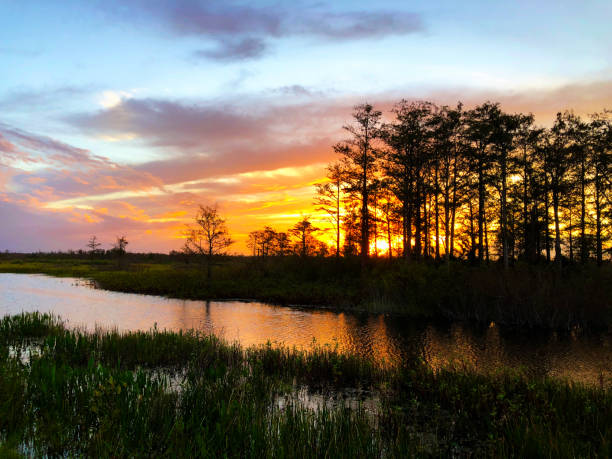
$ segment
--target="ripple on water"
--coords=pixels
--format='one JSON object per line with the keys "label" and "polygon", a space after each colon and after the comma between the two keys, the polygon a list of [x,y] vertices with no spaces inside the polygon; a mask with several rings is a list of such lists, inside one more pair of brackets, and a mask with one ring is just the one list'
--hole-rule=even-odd
{"label": "ripple on water", "polygon": [[237,341],[246,346],[268,343],[307,349],[314,343],[361,355],[388,364],[397,364],[416,355],[423,357],[435,370],[453,364],[488,372],[507,367],[521,370],[535,376],[551,376],[589,384],[612,386],[612,336],[608,333],[521,333],[506,331],[494,325],[483,329],[474,329],[461,324],[437,324],[395,317],[275,306],[258,302],[230,301],[193,301],[107,291],[93,288],[90,282],[79,279],[23,274],[0,274],[0,315],[15,314],[25,311],[52,312],[62,317],[70,325],[92,330],[99,326],[103,328],[116,328],[121,331],[159,329],[177,330],[192,329],[219,335],[229,341]]}

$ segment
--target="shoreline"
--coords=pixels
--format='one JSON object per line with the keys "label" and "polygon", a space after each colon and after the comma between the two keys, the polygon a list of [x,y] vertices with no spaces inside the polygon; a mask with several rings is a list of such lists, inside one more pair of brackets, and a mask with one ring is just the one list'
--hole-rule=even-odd
{"label": "shoreline", "polygon": [[[353,266],[346,262],[337,267],[328,260],[305,260],[306,268],[299,264],[304,260],[272,260],[269,265],[257,265],[248,260],[228,260],[218,266],[212,280],[205,279],[198,265],[170,262],[148,261],[142,257],[121,266],[112,260],[23,257],[11,260],[0,260],[0,272],[39,274],[87,279],[103,290],[203,301],[229,301],[262,302],[276,306],[357,314],[383,314],[387,316],[446,322],[460,322],[478,326],[487,326],[492,322],[509,329],[552,330],[612,330],[612,269],[603,268],[560,275],[547,267],[513,268],[505,273],[496,266],[475,267],[458,264],[447,269],[425,264],[399,265],[399,274],[382,262],[372,268],[372,280],[351,277]],[[332,273],[336,272],[344,276],[332,281],[330,276],[319,282],[303,272],[312,266],[315,270],[321,267]]]}
{"label": "shoreline", "polygon": [[[401,367],[384,370],[370,360],[320,347],[312,353],[268,346],[237,347],[211,335],[157,331],[120,333],[109,331],[84,332],[64,328],[60,319],[39,312],[0,318],[0,405],[0,425],[5,436],[0,439],[0,452],[22,452],[25,444],[39,455],[83,455],[111,453],[119,446],[125,455],[197,454],[205,444],[207,449],[228,448],[227,438],[235,456],[257,445],[256,450],[291,450],[309,445],[304,456],[380,457],[377,451],[386,450],[392,458],[418,454],[429,456],[465,455],[525,457],[537,450],[539,456],[600,456],[610,449],[612,393],[609,389],[573,384],[544,377],[531,377],[512,370],[484,376],[459,367],[433,371],[417,359],[407,359]],[[374,411],[358,401],[352,406],[325,404],[334,393],[354,393],[354,387],[379,397]],[[324,401],[321,409],[300,400],[301,389]],[[172,372],[182,376],[177,380],[164,376]],[[23,351],[31,357],[22,362]]]}

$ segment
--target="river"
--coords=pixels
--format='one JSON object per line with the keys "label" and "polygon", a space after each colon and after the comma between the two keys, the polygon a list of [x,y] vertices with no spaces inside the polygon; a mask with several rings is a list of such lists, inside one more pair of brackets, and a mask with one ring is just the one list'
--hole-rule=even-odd
{"label": "river", "polygon": [[25,311],[51,312],[61,317],[70,326],[93,330],[97,327],[117,329],[121,331],[159,329],[179,330],[194,329],[218,335],[229,341],[238,341],[245,346],[269,343],[307,349],[313,345],[332,346],[342,352],[351,352],[392,365],[417,355],[425,359],[431,367],[438,369],[451,363],[471,367],[483,372],[492,372],[504,367],[515,368],[535,376],[550,376],[593,385],[612,386],[612,337],[611,333],[557,332],[505,330],[493,324],[484,328],[475,328],[459,323],[436,323],[383,315],[362,314],[271,305],[259,302],[233,301],[195,301],[107,291],[94,288],[87,281],[71,278],[56,278],[43,275],[0,274],[0,315],[16,314]]}

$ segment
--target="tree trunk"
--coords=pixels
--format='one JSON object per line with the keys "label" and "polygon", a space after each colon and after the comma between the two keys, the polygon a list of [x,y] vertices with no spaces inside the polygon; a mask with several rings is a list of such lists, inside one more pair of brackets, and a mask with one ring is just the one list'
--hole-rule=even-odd
{"label": "tree trunk", "polygon": [[572,225],[572,208],[570,203],[568,211],[569,211],[569,228],[568,226],[569,234],[569,258],[570,262],[573,262],[573,245],[572,234],[573,230]]}
{"label": "tree trunk", "polygon": [[488,231],[488,222],[485,214],[484,225],[484,231],[485,247],[484,252],[485,250],[485,260],[488,265],[489,261],[489,252]]}
{"label": "tree trunk", "polygon": [[387,230],[388,252],[388,256],[390,260],[393,256],[392,251],[391,228],[391,217],[389,211],[389,203],[387,203],[386,219],[387,221]]}
{"label": "tree trunk", "polygon": [[549,194],[547,180],[545,177],[545,199],[544,204],[545,210],[544,208],[545,214],[545,247],[547,263],[551,261],[550,235],[550,231],[549,226],[550,225],[549,218],[549,205],[550,207],[549,198]]}
{"label": "tree trunk", "polygon": [[402,202],[402,243],[403,257],[408,260],[410,251],[408,235],[408,225],[410,224],[408,216],[408,207],[405,196]]}
{"label": "tree trunk", "polygon": [[361,239],[360,243],[362,264],[366,263],[369,256],[369,216],[368,203],[369,195],[367,187],[367,177],[364,169],[362,180],[362,197],[361,220]]}
{"label": "tree trunk", "polygon": [[336,231],[336,258],[339,259],[340,255],[340,230],[341,222],[340,213],[341,191],[341,183],[337,181],[336,204],[336,226],[337,224]]}
{"label": "tree trunk", "polygon": [[438,260],[440,259],[439,234],[439,219],[438,188],[438,167],[436,164],[435,171],[435,181],[434,198],[434,202],[435,210],[434,208],[435,216],[435,259]]}
{"label": "tree trunk", "polygon": [[[507,218],[506,214],[507,210],[507,153],[504,148],[502,151],[501,171],[502,191],[501,195],[500,212],[501,210],[500,220],[502,243],[502,253],[504,268],[507,269],[509,264],[508,259],[508,249],[507,226]],[[487,249],[487,255],[488,253],[488,247]]]}
{"label": "tree trunk", "polygon": [[455,221],[457,205],[457,190],[456,167],[456,163],[455,165],[455,171],[453,175],[453,194],[451,212],[451,216],[450,239],[450,258],[454,258],[454,247],[455,225]]}
{"label": "tree trunk", "polygon": [[421,216],[421,197],[419,180],[417,178],[416,189],[415,204],[414,206],[416,210],[415,221],[415,258],[420,258],[421,254],[421,229],[422,231],[421,224],[422,221]]}
{"label": "tree trunk", "polygon": [[478,257],[479,261],[483,260],[484,252],[483,254],[484,223],[485,218],[484,197],[484,184],[481,170],[482,166],[479,166],[479,173],[478,196]]}
{"label": "tree trunk", "polygon": [[430,215],[429,206],[430,194],[425,194],[423,202],[423,209],[425,224],[425,235],[423,253],[425,257],[430,257],[430,248],[431,244],[430,237]]}
{"label": "tree trunk", "polygon": [[526,259],[528,260],[532,258],[532,254],[530,253],[531,245],[529,238],[529,226],[528,203],[528,186],[530,178],[529,179],[527,156],[527,148],[524,144],[523,149],[523,218],[523,253]]}
{"label": "tree trunk", "polygon": [[597,168],[595,175],[595,193],[596,227],[596,259],[598,266],[601,266],[603,262],[602,231],[602,213],[601,209],[602,181],[598,166],[596,166]]}
{"label": "tree trunk", "polygon": [[474,263],[476,256],[475,252],[476,250],[476,238],[474,224],[474,215],[473,206],[471,198],[470,198],[468,202],[469,208],[470,235],[471,243],[470,251],[468,256],[470,261]]}
{"label": "tree trunk", "polygon": [[561,264],[561,238],[560,233],[559,210],[559,194],[558,187],[554,185],[553,190],[553,205],[555,232],[555,261],[559,264]]}
{"label": "tree trunk", "polygon": [[585,175],[586,171],[585,164],[584,151],[581,158],[581,175],[580,179],[581,193],[581,204],[580,227],[580,252],[581,262],[585,263],[588,257],[586,243],[586,239],[585,230],[586,225],[585,221],[586,217],[586,206],[585,183]]}

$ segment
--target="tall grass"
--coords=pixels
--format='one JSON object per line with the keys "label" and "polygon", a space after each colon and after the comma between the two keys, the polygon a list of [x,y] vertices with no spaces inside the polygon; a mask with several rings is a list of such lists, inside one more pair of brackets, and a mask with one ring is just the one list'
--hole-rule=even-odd
{"label": "tall grass", "polygon": [[0,272],[45,273],[54,275],[92,278],[101,288],[125,292],[153,294],[192,299],[254,299],[276,303],[324,306],[357,311],[369,311],[467,321],[487,324],[493,321],[504,325],[529,328],[570,329],[577,326],[584,328],[606,328],[612,326],[612,265],[567,266],[561,272],[556,266],[517,264],[507,270],[497,264],[474,266],[461,262],[435,264],[431,261],[409,262],[402,260],[373,260],[365,273],[357,259],[274,257],[263,259],[244,257],[221,257],[213,267],[212,279],[208,279],[200,264],[181,262],[174,258],[159,258],[133,255],[120,265],[111,259],[95,259],[43,255],[34,257],[0,258]]}
{"label": "tall grass", "polygon": [[[24,314],[0,320],[0,419],[0,454],[26,453],[33,456],[80,456],[120,457],[159,456],[186,457],[384,457],[473,455],[484,456],[608,457],[612,440],[612,391],[503,372],[486,376],[463,370],[446,369],[434,372],[418,359],[407,360],[398,368],[383,368],[359,357],[340,355],[330,348],[316,348],[311,352],[265,346],[243,349],[206,335],[160,331],[125,333],[66,330],[59,319],[39,314]],[[294,388],[304,386],[339,391],[348,386],[362,385],[379,394],[382,406],[373,413],[340,405],[309,409],[292,395]],[[27,362],[12,356],[5,349],[34,337],[39,350]],[[281,408],[274,402],[280,394],[290,401]],[[179,375],[179,388],[172,386],[170,377],[173,371]]]}

